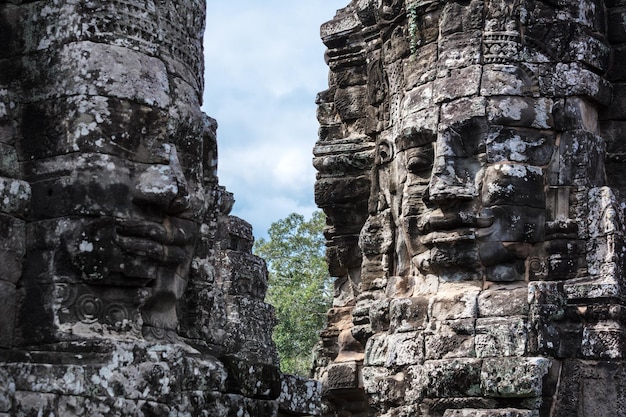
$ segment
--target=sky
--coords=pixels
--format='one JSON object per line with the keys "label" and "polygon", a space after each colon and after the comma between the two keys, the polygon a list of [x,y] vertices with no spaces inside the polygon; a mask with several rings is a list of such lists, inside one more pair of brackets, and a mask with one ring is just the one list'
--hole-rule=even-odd
{"label": "sky", "polygon": [[316,208],[313,195],[315,171],[312,165],[312,149],[317,138],[317,128],[315,95],[328,87],[328,68],[324,62],[324,47],[319,36],[319,26],[334,17],[336,10],[346,6],[350,0],[207,0],[207,22],[204,40],[205,66],[205,89],[203,97],[203,111],[218,121],[218,174],[221,185],[234,194],[236,202],[231,214],[238,216],[251,223],[256,238],[267,237],[267,230],[272,223],[294,212],[304,215],[307,219]]}

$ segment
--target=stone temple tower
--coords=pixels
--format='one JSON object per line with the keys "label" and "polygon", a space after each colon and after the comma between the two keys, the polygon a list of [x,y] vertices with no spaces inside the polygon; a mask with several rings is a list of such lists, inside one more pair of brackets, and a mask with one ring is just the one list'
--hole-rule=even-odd
{"label": "stone temple tower", "polygon": [[530,0],[353,0],[320,29],[330,70],[329,89],[318,94],[319,139],[315,147],[316,200],[327,216],[327,256],[332,276],[337,276],[334,303],[316,353],[316,376],[323,382],[324,416],[447,417],[601,417],[626,415],[626,363],[624,246],[624,140],[626,136],[625,3],[611,0],[556,1]]}
{"label": "stone temple tower", "polygon": [[0,311],[0,416],[265,416],[318,414],[318,383],[280,374],[271,332],[275,321],[272,307],[263,302],[268,280],[264,261],[251,254],[253,239],[250,224],[229,214],[235,200],[217,181],[216,121],[200,112],[203,83],[202,37],[205,21],[204,0],[0,0]]}

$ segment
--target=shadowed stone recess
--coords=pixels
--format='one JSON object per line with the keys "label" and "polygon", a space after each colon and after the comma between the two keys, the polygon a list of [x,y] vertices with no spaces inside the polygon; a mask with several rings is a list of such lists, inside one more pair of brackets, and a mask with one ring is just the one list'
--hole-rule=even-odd
{"label": "shadowed stone recess", "polygon": [[469,0],[465,1],[407,0],[353,0],[320,28],[329,68],[329,88],[317,95],[319,138],[314,150],[316,204],[327,214],[327,258],[335,283],[334,304],[316,351],[315,375],[323,384],[323,416],[526,417],[598,417],[626,414],[625,374],[626,334],[624,259],[625,160],[626,73],[623,69],[626,35],[624,3],[616,1]]}

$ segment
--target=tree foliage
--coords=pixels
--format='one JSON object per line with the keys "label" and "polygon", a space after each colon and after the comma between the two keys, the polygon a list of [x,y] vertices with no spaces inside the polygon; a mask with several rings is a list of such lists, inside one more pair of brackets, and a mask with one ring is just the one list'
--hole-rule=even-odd
{"label": "tree foliage", "polygon": [[327,311],[330,307],[332,300],[332,284],[324,257],[324,238],[322,233],[326,218],[321,211],[316,211],[308,221],[302,215],[294,213],[272,224],[268,231],[269,240],[259,239],[255,244],[253,252],[267,261],[269,273],[269,282],[266,300],[275,307],[278,323],[272,336],[277,346],[283,372],[301,375],[307,375],[310,367],[312,350],[318,339],[318,334],[325,324]]}

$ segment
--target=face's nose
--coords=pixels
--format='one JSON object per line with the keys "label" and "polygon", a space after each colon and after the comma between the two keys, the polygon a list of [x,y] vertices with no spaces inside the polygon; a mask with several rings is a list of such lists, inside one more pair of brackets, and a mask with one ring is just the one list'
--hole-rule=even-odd
{"label": "face's nose", "polygon": [[439,133],[437,139],[435,147],[435,155],[431,177],[428,188],[428,200],[439,204],[448,202],[472,200],[478,197],[480,171],[484,154],[484,140],[486,128],[483,122],[470,119],[462,122],[454,124]]}
{"label": "face's nose", "polygon": [[463,154],[450,140],[449,136],[445,134],[445,137],[438,138],[435,151],[435,155],[431,177],[428,187],[428,197],[431,202],[442,204],[440,203],[462,200],[470,200],[477,197],[476,174],[478,170],[478,161],[474,156],[470,157]]}
{"label": "face's nose", "polygon": [[190,199],[189,186],[177,155],[176,146],[165,143],[164,147],[168,160],[168,164],[161,164],[153,165],[146,169],[137,179],[134,192],[133,201],[139,205],[149,205],[156,206],[168,214],[176,214],[184,211],[190,207]]}

